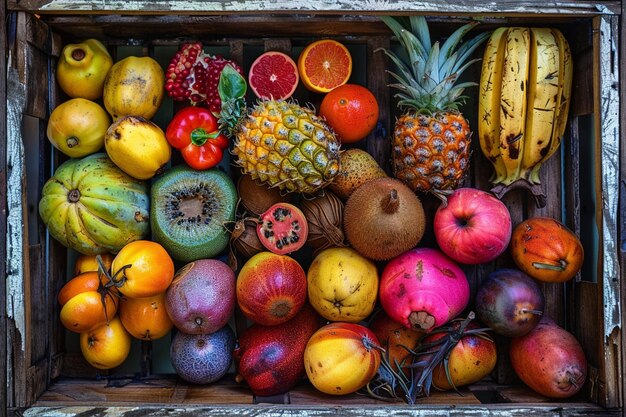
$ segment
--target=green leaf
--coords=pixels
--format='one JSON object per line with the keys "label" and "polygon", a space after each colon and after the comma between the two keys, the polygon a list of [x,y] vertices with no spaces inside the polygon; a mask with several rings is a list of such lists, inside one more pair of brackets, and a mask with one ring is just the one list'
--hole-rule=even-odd
{"label": "green leaf", "polygon": [[241,98],[245,96],[247,88],[247,83],[241,74],[230,65],[226,65],[221,72],[218,87],[218,91],[221,101],[224,102],[233,99]]}
{"label": "green leaf", "polygon": [[410,20],[411,28],[412,33],[415,34],[424,48],[427,56],[430,52],[431,46],[431,40],[428,25],[425,17],[421,16],[411,16]]}
{"label": "green leaf", "polygon": [[459,57],[452,71],[456,71],[469,57],[474,51],[477,47],[481,45],[484,41],[488,39],[491,34],[490,32],[484,32],[467,42],[462,45],[458,50]]}
{"label": "green leaf", "polygon": [[444,60],[448,58],[451,54],[455,52],[457,46],[464,36],[474,27],[480,23],[476,22],[473,22],[463,26],[457,30],[445,41],[441,47],[440,66],[442,65]]}

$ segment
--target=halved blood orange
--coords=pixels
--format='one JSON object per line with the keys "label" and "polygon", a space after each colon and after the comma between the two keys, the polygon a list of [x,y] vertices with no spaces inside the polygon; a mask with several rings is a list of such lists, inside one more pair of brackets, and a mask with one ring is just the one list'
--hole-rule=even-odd
{"label": "halved blood orange", "polygon": [[298,60],[298,68],[301,80],[306,87],[313,92],[324,93],[328,92],[337,87],[344,84],[349,80],[352,69],[352,58],[347,48],[339,42],[329,39],[324,39],[309,44],[301,53]]}
{"label": "halved blood orange", "polygon": [[268,51],[259,56],[253,63],[249,71],[248,81],[252,90],[257,97],[263,99],[272,99],[277,100],[289,98],[294,92],[299,82],[299,76],[297,67],[294,61],[287,55],[281,52],[275,51]]}

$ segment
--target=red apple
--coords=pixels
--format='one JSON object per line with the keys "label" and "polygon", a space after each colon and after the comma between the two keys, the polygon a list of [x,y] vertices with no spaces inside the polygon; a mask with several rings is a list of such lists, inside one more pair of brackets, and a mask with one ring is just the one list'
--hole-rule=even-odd
{"label": "red apple", "polygon": [[511,238],[512,228],[510,213],[507,208],[501,201],[491,194],[477,189],[467,188],[461,188],[456,190],[449,196],[447,205],[438,207],[434,219],[434,233],[441,250],[451,258],[463,264],[477,264],[489,262],[498,257],[507,247]]}

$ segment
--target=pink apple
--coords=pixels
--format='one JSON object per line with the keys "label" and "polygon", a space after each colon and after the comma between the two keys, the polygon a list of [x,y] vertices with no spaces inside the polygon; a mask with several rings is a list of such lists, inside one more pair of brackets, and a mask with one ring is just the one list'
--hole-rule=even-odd
{"label": "pink apple", "polygon": [[492,194],[474,188],[461,188],[454,191],[448,198],[448,203],[446,207],[440,206],[435,213],[434,222],[434,233],[441,250],[451,258],[463,264],[477,264],[489,262],[498,257],[507,247],[511,238],[512,228],[510,213],[505,205]]}

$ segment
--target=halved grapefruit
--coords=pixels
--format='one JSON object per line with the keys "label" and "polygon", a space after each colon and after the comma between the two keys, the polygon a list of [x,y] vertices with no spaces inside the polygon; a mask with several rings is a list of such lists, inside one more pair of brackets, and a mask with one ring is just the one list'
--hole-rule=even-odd
{"label": "halved grapefruit", "polygon": [[287,55],[281,52],[275,51],[268,51],[259,56],[253,63],[249,71],[248,81],[251,88],[255,95],[261,99],[272,99],[276,100],[287,99],[294,93],[299,81],[299,76],[297,67],[294,61]]}
{"label": "halved grapefruit", "polygon": [[350,53],[344,45],[334,40],[328,39],[324,39],[309,44],[301,53],[298,60],[298,68],[301,80],[306,87],[313,92],[322,93],[326,93],[337,87],[347,83],[350,77],[352,69],[352,58]]}

